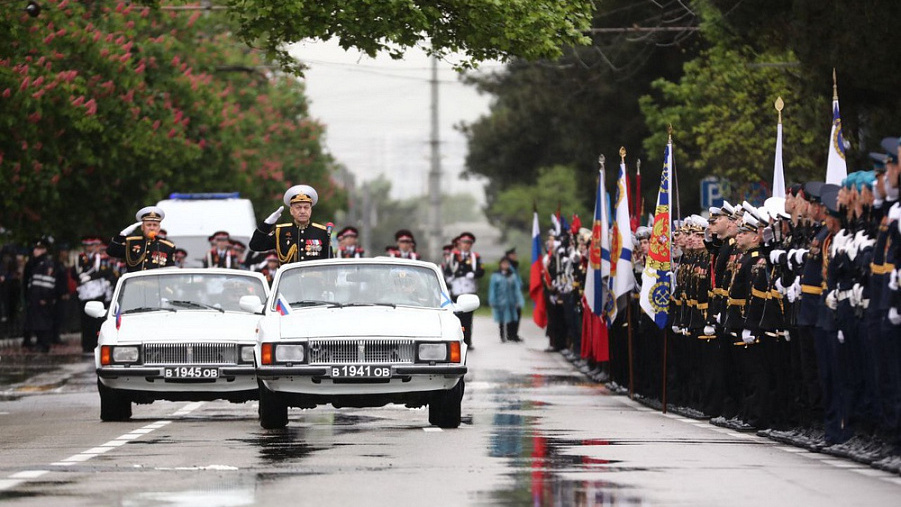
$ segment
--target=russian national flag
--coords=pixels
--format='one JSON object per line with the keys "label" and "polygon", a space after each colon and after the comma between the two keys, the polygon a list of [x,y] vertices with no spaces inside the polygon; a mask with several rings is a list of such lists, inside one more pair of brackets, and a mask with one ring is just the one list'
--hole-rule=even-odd
{"label": "russian national flag", "polygon": [[291,309],[290,305],[286,302],[281,294],[277,297],[276,306],[276,310],[280,315],[285,316],[291,314]]}
{"label": "russian national flag", "polygon": [[547,316],[543,291],[543,260],[541,238],[538,214],[536,209],[533,213],[532,240],[532,251],[530,275],[529,294],[534,304],[533,315],[533,320],[538,327],[545,328],[547,325]]}

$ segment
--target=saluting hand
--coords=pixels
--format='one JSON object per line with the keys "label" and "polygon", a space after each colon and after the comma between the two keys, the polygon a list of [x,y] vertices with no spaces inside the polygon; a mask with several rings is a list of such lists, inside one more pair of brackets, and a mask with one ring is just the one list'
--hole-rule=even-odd
{"label": "saluting hand", "polygon": [[267,217],[263,222],[270,225],[274,225],[278,220],[282,214],[285,206],[280,206],[277,210]]}
{"label": "saluting hand", "polygon": [[142,221],[138,221],[122,230],[120,233],[122,236],[126,236],[130,234],[136,230],[136,229],[142,225]]}

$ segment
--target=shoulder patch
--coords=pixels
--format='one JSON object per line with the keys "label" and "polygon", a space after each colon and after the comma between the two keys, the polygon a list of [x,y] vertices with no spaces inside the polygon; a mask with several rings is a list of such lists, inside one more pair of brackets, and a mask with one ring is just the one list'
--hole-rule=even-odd
{"label": "shoulder patch", "polygon": [[753,251],[750,256],[751,256],[752,260],[754,258],[759,257],[760,253],[759,251]]}
{"label": "shoulder patch", "polygon": [[176,245],[172,242],[168,240],[164,239],[159,239],[160,243],[161,243],[174,248],[175,246]]}
{"label": "shoulder patch", "polygon": [[323,230],[327,230],[327,227],[323,225],[316,223],[311,223],[311,225],[315,227]]}

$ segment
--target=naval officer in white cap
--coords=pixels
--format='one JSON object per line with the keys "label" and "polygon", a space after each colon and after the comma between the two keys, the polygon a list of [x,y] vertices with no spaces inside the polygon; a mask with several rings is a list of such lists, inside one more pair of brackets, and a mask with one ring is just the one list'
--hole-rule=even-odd
{"label": "naval officer in white cap", "polygon": [[[254,232],[249,244],[250,249],[259,252],[275,250],[280,265],[308,260],[323,259],[333,257],[330,242],[330,232],[326,226],[311,222],[312,209],[318,201],[318,193],[309,185],[296,185],[288,189],[284,196],[284,205],[267,217]],[[287,205],[293,219],[291,223],[276,224],[283,211]]]}
{"label": "naval officer in white cap", "polygon": [[169,240],[158,237],[165,212],[157,206],[148,206],[139,210],[135,216],[137,222],[122,230],[119,235],[113,238],[107,248],[107,254],[111,257],[121,258],[125,260],[127,272],[131,272],[170,266],[174,266],[175,244]]}

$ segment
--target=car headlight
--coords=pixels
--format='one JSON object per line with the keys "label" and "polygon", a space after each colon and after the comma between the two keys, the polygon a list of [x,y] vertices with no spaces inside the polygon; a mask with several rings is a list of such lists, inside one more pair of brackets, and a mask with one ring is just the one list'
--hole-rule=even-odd
{"label": "car headlight", "polygon": [[275,348],[275,362],[285,362],[296,363],[304,361],[304,346],[302,345],[279,344]]}
{"label": "car headlight", "polygon": [[118,346],[112,348],[112,360],[116,363],[134,363],[138,361],[139,355],[139,351],[138,347],[132,346]]}
{"label": "car headlight", "polygon": [[419,345],[418,356],[421,361],[445,361],[447,358],[447,345],[444,343],[420,343]]}
{"label": "car headlight", "polygon": [[242,346],[240,349],[240,362],[245,363],[252,363],[254,359],[254,346]]}

